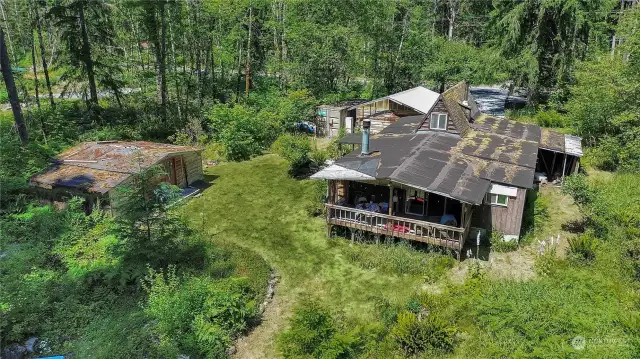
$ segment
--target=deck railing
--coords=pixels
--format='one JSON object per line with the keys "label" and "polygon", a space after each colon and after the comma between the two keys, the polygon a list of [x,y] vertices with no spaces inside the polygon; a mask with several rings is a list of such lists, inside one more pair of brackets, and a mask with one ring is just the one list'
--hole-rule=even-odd
{"label": "deck railing", "polygon": [[468,231],[470,219],[466,221],[464,228],[443,225],[434,223],[384,214],[331,204],[326,204],[327,212],[327,222],[331,224],[367,231],[374,233],[420,241],[453,249],[457,251],[461,251],[463,245]]}

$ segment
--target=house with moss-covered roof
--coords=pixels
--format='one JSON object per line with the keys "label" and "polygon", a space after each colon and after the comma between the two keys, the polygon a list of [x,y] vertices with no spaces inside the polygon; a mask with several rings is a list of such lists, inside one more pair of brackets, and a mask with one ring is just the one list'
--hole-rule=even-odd
{"label": "house with moss-covered roof", "polygon": [[[311,178],[328,180],[327,227],[330,234],[334,227],[347,227],[354,233],[364,233],[408,239],[448,248],[460,255],[468,239],[494,231],[501,232],[506,240],[517,240],[521,233],[523,216],[527,195],[538,181],[561,181],[564,176],[577,171],[582,154],[580,138],[555,132],[538,126],[491,116],[480,111],[466,82],[461,82],[439,94],[422,86],[353,106],[356,117],[356,125],[362,132],[344,136],[338,143],[353,146],[353,151],[316,173]],[[379,112],[384,112],[385,124],[375,123]],[[392,108],[401,108],[396,114]]]}

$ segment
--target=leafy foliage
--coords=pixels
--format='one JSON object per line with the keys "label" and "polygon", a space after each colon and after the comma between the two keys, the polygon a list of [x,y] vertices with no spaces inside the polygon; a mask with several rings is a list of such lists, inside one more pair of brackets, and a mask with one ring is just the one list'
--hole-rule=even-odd
{"label": "leafy foliage", "polygon": [[234,161],[246,160],[255,155],[261,154],[268,146],[273,139],[274,128],[278,126],[277,120],[265,112],[258,116],[254,110],[240,105],[232,107],[220,104],[212,107],[208,115],[209,123],[213,130],[213,139],[221,144],[224,149],[224,154],[227,159]]}
{"label": "leafy foliage", "polygon": [[232,339],[246,328],[248,321],[256,314],[252,304],[243,293],[246,289],[244,282],[226,283],[218,284],[205,277],[194,277],[180,278],[176,273],[175,267],[169,267],[166,272],[156,272],[151,270],[144,282],[144,287],[149,296],[144,310],[150,317],[156,320],[152,330],[158,337],[160,344],[158,349],[163,356],[176,356],[182,353],[212,357],[219,357],[223,356]]}
{"label": "leafy foliage", "polygon": [[505,240],[504,234],[499,231],[494,229],[490,233],[490,238],[489,238],[492,250],[498,252],[510,252],[516,250],[518,247],[518,240]]}
{"label": "leafy foliage", "polygon": [[456,329],[447,325],[444,321],[433,314],[426,315],[426,317],[421,319],[414,313],[405,310],[398,315],[397,322],[391,331],[391,334],[403,351],[410,356],[421,353],[426,351],[440,353],[445,353],[453,351],[455,342]]}
{"label": "leafy foliage", "polygon": [[589,261],[594,259],[596,254],[597,245],[598,243],[596,238],[591,234],[583,234],[569,239],[569,253],[576,258],[583,260]]}

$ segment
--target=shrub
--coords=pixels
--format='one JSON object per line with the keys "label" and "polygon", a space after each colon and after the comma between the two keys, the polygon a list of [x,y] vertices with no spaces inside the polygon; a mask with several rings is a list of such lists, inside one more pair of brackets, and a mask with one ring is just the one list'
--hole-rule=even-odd
{"label": "shrub", "polygon": [[392,336],[404,352],[409,355],[415,355],[427,351],[431,351],[441,353],[453,352],[455,341],[456,329],[447,325],[445,321],[441,319],[432,313],[421,319],[416,314],[409,311],[404,311],[398,315],[397,321],[391,331]]}
{"label": "shrub", "polygon": [[597,240],[592,233],[586,233],[576,237],[570,238],[568,242],[569,244],[569,254],[574,258],[582,260],[590,261],[594,259],[596,255],[596,251],[598,244]]}
{"label": "shrub", "polygon": [[321,166],[326,162],[329,157],[329,155],[327,151],[322,149],[318,149],[311,151],[309,155],[309,158],[312,164],[317,167]]}
{"label": "shrub", "polygon": [[289,173],[293,176],[297,176],[308,172],[312,161],[310,157],[312,150],[312,146],[310,138],[305,135],[296,135],[287,133],[280,136],[278,138],[271,146],[271,151],[285,158],[289,163]]}
{"label": "shrub", "polygon": [[314,301],[304,300],[300,306],[295,310],[291,323],[291,328],[278,337],[278,346],[284,358],[321,358],[325,359],[356,358],[365,347],[365,337],[370,336],[370,328],[366,327],[362,328],[358,327],[352,330],[345,330],[342,324],[335,319],[326,308]]}
{"label": "shrub", "polygon": [[565,127],[566,123],[565,117],[556,111],[553,110],[549,111],[541,111],[536,114],[535,117],[537,124],[542,127]]}
{"label": "shrub", "polygon": [[496,252],[510,252],[515,250],[518,248],[518,244],[517,240],[505,240],[504,235],[500,232],[495,229],[491,231],[490,238],[491,249]]}
{"label": "shrub", "polygon": [[280,350],[285,358],[297,358],[307,356],[318,357],[317,353],[323,343],[329,342],[337,331],[336,324],[328,311],[318,303],[314,301],[306,300],[297,308],[291,320],[291,328],[287,331],[281,334],[278,340],[278,345]]}
{"label": "shrub", "polygon": [[206,277],[179,277],[174,266],[170,266],[166,272],[150,270],[143,283],[144,288],[148,295],[145,312],[156,321],[152,329],[159,339],[159,351],[163,357],[175,357],[183,353],[199,357],[222,357],[233,339],[246,328],[248,323],[255,314],[255,307],[243,294],[247,288],[245,284],[234,280],[215,282]]}
{"label": "shrub", "polygon": [[231,107],[223,104],[219,104],[212,107],[208,114],[209,123],[212,128],[213,135],[213,139],[223,146],[225,156],[228,160],[235,161],[247,160],[253,156],[261,154],[269,145],[273,139],[273,135],[279,133],[277,120],[266,114],[259,114],[252,109],[238,105]]}

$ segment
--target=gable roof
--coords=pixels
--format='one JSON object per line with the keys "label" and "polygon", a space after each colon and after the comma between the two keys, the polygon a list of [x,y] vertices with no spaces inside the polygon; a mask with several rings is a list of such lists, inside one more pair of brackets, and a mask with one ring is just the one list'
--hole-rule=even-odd
{"label": "gable roof", "polygon": [[[444,132],[427,131],[416,133],[381,133],[370,138],[370,150],[374,152],[368,156],[361,157],[358,151],[354,151],[334,163],[339,166],[362,173],[369,177],[381,180],[387,180],[447,196],[467,203],[480,204],[491,182],[499,183],[528,188],[532,187],[535,162],[534,156],[533,167],[528,167],[530,159],[537,151],[535,144],[526,146],[520,155],[504,154],[496,149],[506,144],[513,146],[515,141],[502,138],[490,138],[489,146],[485,146],[486,141],[465,141],[455,134]],[[477,132],[477,137],[484,140],[485,133]],[[496,141],[494,146],[491,141]]]}
{"label": "gable roof", "polygon": [[[481,204],[484,196],[491,184],[501,184],[524,188],[532,188],[539,147],[543,148],[549,136],[553,136],[563,152],[578,156],[582,155],[580,138],[542,129],[538,126],[494,117],[480,113],[466,83],[461,82],[443,93],[436,101],[441,98],[460,135],[441,131],[418,131],[431,109],[425,114],[403,117],[370,138],[369,149],[374,152],[367,156],[361,156],[359,151],[354,151],[335,162],[334,166],[340,166],[351,171],[359,172],[369,178],[386,180],[450,197],[467,203]],[[362,140],[361,134],[354,134],[340,143],[360,144]],[[315,178],[324,178],[320,173]]]}
{"label": "gable roof", "polygon": [[[470,114],[467,114],[467,109],[463,106],[463,102],[466,101],[470,104],[470,94],[466,82],[462,81],[445,91],[442,95],[443,101],[447,109],[449,118],[454,124],[459,133],[463,136],[467,133],[470,127],[469,124],[469,120]],[[471,107],[467,104],[469,108]]]}
{"label": "gable roof", "polygon": [[394,94],[388,96],[389,99],[412,108],[426,115],[433,107],[441,95],[422,86],[419,86],[414,88]]}
{"label": "gable roof", "polygon": [[88,192],[105,193],[119,184],[131,175],[156,164],[171,155],[201,151],[202,149],[189,146],[181,146],[143,141],[124,142],[116,141],[101,141],[97,142],[84,142],[61,153],[53,160],[53,165],[40,173],[32,177],[30,181],[33,185],[49,189],[55,187],[69,187],[83,190]]}
{"label": "gable roof", "polygon": [[439,98],[440,94],[421,86],[419,86],[404,91],[379,98],[366,102],[354,105],[350,109],[369,104],[385,99],[389,99],[400,104],[407,106],[423,114],[427,114],[435,104]]}

